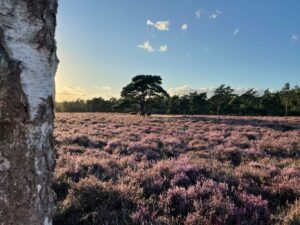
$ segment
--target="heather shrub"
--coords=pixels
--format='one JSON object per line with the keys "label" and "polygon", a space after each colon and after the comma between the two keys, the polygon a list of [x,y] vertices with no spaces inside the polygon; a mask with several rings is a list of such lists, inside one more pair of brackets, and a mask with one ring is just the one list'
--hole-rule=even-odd
{"label": "heather shrub", "polygon": [[249,131],[245,133],[244,132],[245,138],[246,136],[249,141],[254,141],[260,139],[260,135],[261,136],[258,132],[253,131]]}
{"label": "heather shrub", "polygon": [[164,191],[166,191],[170,186],[169,181],[161,178],[155,179],[146,178],[142,184],[143,189],[143,193],[144,197],[149,198],[153,196],[154,195],[158,195]]}
{"label": "heather shrub", "polygon": [[276,175],[272,180],[271,193],[272,199],[274,202],[273,204],[276,206],[285,206],[290,203],[292,203],[297,199],[300,197],[300,189],[299,185],[300,177],[300,172],[299,168],[293,167],[287,167],[283,169],[282,168],[281,172]]}
{"label": "heather shrub", "polygon": [[218,183],[211,180],[206,180],[201,183],[198,183],[194,186],[189,188],[188,192],[193,201],[194,212],[191,212],[187,218],[185,224],[195,224],[199,221],[203,220],[203,224],[230,224],[232,220],[232,216],[231,215],[234,208],[234,204],[227,194],[229,193],[229,189],[225,183]]}
{"label": "heather shrub", "polygon": [[208,225],[212,224],[211,221],[204,216],[203,216],[201,212],[196,212],[198,211],[191,213],[188,214],[188,215],[185,222],[184,221],[184,225],[197,225],[199,224]]}
{"label": "heather shrub", "polygon": [[232,150],[234,151],[230,151],[229,154],[229,158],[231,162],[231,164],[235,166],[239,166],[240,165],[242,160],[240,151],[238,150]]}
{"label": "heather shrub", "polygon": [[235,147],[233,148],[223,148],[217,149],[216,155],[217,159],[218,159],[223,162],[228,161],[234,166],[239,166],[241,164],[242,160],[242,155],[240,151],[240,150]]}
{"label": "heather shrub", "polygon": [[129,153],[127,149],[127,145],[124,142],[123,143],[121,139],[118,139],[114,138],[116,139],[111,139],[107,144],[105,148],[105,150],[111,154],[115,153],[119,154],[128,155]]}
{"label": "heather shrub", "polygon": [[286,133],[284,136],[277,133],[275,134],[271,134],[271,137],[265,137],[265,138],[261,140],[260,146],[262,150],[263,151],[268,154],[272,156],[279,157],[295,157],[299,158],[300,156],[300,147],[299,143],[300,141],[299,137],[290,137],[286,136]]}
{"label": "heather shrub", "polygon": [[209,199],[209,202],[201,202],[193,203],[198,205],[198,209],[193,212],[189,213],[185,220],[184,224],[186,225],[190,225],[207,224],[207,225],[214,224],[234,224],[234,221],[232,217],[232,212],[234,207],[232,203],[228,200],[221,196],[215,195]]}
{"label": "heather shrub", "polygon": [[235,210],[234,214],[234,218],[237,224],[247,224],[251,225],[260,224],[262,225],[267,224],[270,220],[270,214],[268,208],[268,201],[262,199],[261,196],[255,196],[244,192],[239,195],[239,199],[241,206]]}
{"label": "heather shrub", "polygon": [[176,173],[171,181],[171,186],[175,186],[187,188],[188,187],[192,184],[194,183],[186,173],[182,172],[180,173]]}
{"label": "heather shrub", "polygon": [[128,145],[128,150],[131,154],[136,153],[140,154],[142,158],[142,159],[149,160],[158,160],[164,157],[164,152],[159,149],[156,143],[154,144],[150,144],[143,142],[133,142]]}
{"label": "heather shrub", "polygon": [[178,187],[174,186],[176,187],[170,189],[164,194],[160,196],[160,203],[164,213],[165,214],[175,217],[180,217],[178,218],[186,217],[188,213],[191,209],[192,204],[191,200],[188,196],[188,191],[184,188]]}
{"label": "heather shrub", "polygon": [[191,150],[195,151],[204,150],[208,147],[208,142],[202,139],[191,139],[193,140],[189,141],[188,145],[188,149]]}
{"label": "heather shrub", "polygon": [[69,138],[68,143],[72,144],[76,144],[80,146],[87,147],[92,146],[93,144],[90,139],[86,136],[79,136],[72,139],[70,139]]}
{"label": "heather shrub", "polygon": [[247,149],[244,149],[241,153],[241,154],[245,161],[255,161],[259,159],[261,157],[263,157],[264,153],[257,148],[258,147],[251,147]]}
{"label": "heather shrub", "polygon": [[163,140],[163,148],[170,151],[174,151],[176,150],[180,151],[183,146],[181,141],[177,138],[173,137],[167,137],[167,138]]}
{"label": "heather shrub", "polygon": [[244,136],[239,132],[235,131],[237,132],[232,132],[230,136],[226,138],[226,141],[224,145],[226,147],[235,147],[241,149],[245,149],[250,147],[250,143],[249,139]]}
{"label": "heather shrub", "polygon": [[131,218],[134,224],[152,225],[159,225],[161,224],[154,213],[150,212],[149,208],[145,206],[139,206],[135,212],[131,215]]}
{"label": "heather shrub", "polygon": [[254,187],[261,187],[268,181],[270,174],[270,172],[266,169],[267,168],[254,166],[250,164],[248,165],[244,165],[238,168],[237,167],[236,174],[239,177],[243,184],[245,189],[246,188],[249,187],[249,188]]}
{"label": "heather shrub", "polygon": [[291,205],[287,212],[287,213],[284,219],[284,225],[300,225],[300,201],[296,201],[293,205]]}
{"label": "heather shrub", "polygon": [[61,213],[54,218],[54,223],[62,225],[80,225],[87,224],[91,225],[106,224],[130,224],[132,220],[129,215],[135,209],[135,205],[126,192],[123,192],[111,184],[102,182],[93,177],[89,177],[82,180],[75,185],[61,205]]}
{"label": "heather shrub", "polygon": [[216,130],[214,131],[210,131],[209,134],[209,140],[212,146],[213,145],[217,145],[223,143],[223,142],[225,139],[225,133],[224,129],[223,131]]}
{"label": "heather shrub", "polygon": [[[298,198],[300,197],[299,191],[299,188],[292,187],[295,185],[290,182],[286,182],[288,183],[282,183],[277,186],[277,184],[271,191],[271,195],[272,199],[275,203],[274,205],[278,206],[282,206],[282,205],[286,206],[288,203],[292,203],[293,202]],[[299,180],[297,180],[297,185],[299,185]]]}
{"label": "heather shrub", "polygon": [[52,189],[55,191],[56,195],[56,201],[61,202],[59,201],[63,201],[66,197],[68,193],[70,186],[70,185],[67,181],[63,180],[54,180],[53,184],[52,185]]}

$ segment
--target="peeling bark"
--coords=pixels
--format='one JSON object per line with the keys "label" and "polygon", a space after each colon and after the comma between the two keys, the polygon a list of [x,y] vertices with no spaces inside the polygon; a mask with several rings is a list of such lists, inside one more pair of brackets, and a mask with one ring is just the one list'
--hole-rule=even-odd
{"label": "peeling bark", "polygon": [[0,225],[33,225],[52,224],[51,220],[54,209],[53,199],[54,195],[51,189],[51,184],[54,161],[53,131],[54,115],[53,111],[54,93],[54,76],[58,62],[56,55],[55,35],[57,0],[0,0],[0,7]]}

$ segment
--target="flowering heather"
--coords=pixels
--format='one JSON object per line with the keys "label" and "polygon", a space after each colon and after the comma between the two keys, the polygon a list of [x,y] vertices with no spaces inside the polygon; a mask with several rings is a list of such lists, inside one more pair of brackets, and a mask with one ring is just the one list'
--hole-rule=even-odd
{"label": "flowering heather", "polygon": [[55,132],[57,152],[57,161],[53,188],[57,195],[58,207],[54,222],[55,225],[120,225],[124,224],[159,225],[193,225],[270,224],[300,224],[300,118],[205,116],[158,116],[144,117],[132,115],[95,113],[76,114],[65,113],[57,115]]}

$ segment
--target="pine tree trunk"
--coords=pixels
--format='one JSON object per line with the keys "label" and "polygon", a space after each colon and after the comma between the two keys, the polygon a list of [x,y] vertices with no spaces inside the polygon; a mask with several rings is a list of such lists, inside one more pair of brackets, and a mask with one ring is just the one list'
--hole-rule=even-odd
{"label": "pine tree trunk", "polygon": [[54,161],[53,131],[54,125],[54,76],[58,62],[56,55],[55,35],[57,0],[0,0],[0,7],[0,225],[50,225],[54,207],[53,201],[54,195],[51,189],[51,184]]}
{"label": "pine tree trunk", "polygon": [[288,114],[288,100],[286,100],[285,105],[285,116],[289,115]]}
{"label": "pine tree trunk", "polygon": [[217,109],[217,115],[219,115],[220,110],[220,106],[218,104]]}
{"label": "pine tree trunk", "polygon": [[145,115],[145,100],[142,100],[140,103],[140,115]]}

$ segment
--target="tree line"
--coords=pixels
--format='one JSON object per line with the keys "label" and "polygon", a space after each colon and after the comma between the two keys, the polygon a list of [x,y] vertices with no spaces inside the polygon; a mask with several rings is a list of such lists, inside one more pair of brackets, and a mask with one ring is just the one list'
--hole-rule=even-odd
{"label": "tree line", "polygon": [[208,97],[207,93],[198,93],[196,92],[179,96],[178,95],[170,96],[161,86],[161,80],[160,76],[140,75],[133,78],[130,84],[123,88],[120,99],[113,98],[106,100],[100,97],[89,100],[64,101],[56,104],[56,112],[106,112],[139,113],[143,115],[147,113],[158,114],[178,114],[205,115],[209,114],[214,115],[250,115],[277,116],[300,115],[300,86],[291,87],[287,82],[280,91],[271,92],[268,88],[263,94],[259,94],[256,90],[251,89],[240,95],[236,94],[235,90],[229,86],[223,84],[214,90],[212,96]]}

